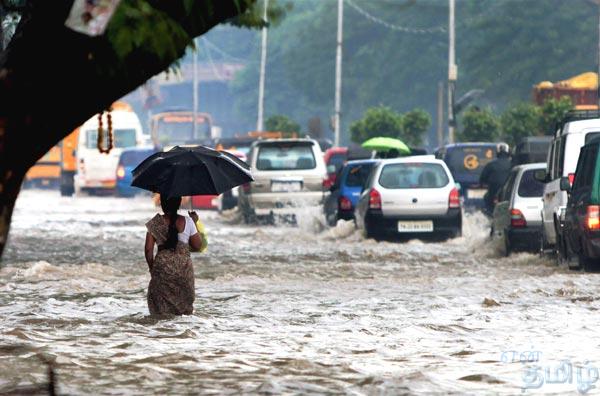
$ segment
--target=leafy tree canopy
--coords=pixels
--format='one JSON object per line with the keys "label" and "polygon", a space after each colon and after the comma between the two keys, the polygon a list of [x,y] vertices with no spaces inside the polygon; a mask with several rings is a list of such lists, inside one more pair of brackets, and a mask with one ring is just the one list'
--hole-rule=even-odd
{"label": "leafy tree canopy", "polygon": [[564,96],[559,99],[554,99],[552,98],[545,101],[541,108],[541,123],[540,128],[543,134],[552,135],[555,131],[555,126],[569,111],[573,109],[573,101],[568,97]]}
{"label": "leafy tree canopy", "polygon": [[415,109],[406,113],[402,117],[402,126],[403,124],[402,140],[407,144],[414,147],[423,145],[424,137],[431,124],[431,116],[425,111],[421,109]]}
{"label": "leafy tree canopy", "polygon": [[289,133],[300,133],[300,124],[299,124],[288,117],[284,115],[273,115],[266,119],[265,124],[266,130],[271,131],[275,131]]}
{"label": "leafy tree canopy", "polygon": [[[456,33],[458,74],[457,97],[472,89],[482,89],[486,92],[477,101],[499,113],[510,104],[522,101],[530,102],[532,86],[544,80],[557,81],[596,68],[595,52],[597,47],[597,6],[588,0],[503,1],[491,0],[462,0],[456,4]],[[442,30],[420,33],[394,30],[366,18],[348,3],[344,9],[344,40],[342,94],[342,137],[349,140],[348,126],[369,108],[381,104],[402,112],[414,108],[422,108],[431,114],[436,114],[437,82],[447,80],[448,34]],[[336,26],[337,6],[335,1],[305,0],[296,2],[279,26],[269,32],[265,110],[271,114],[286,114],[304,124],[312,117],[330,118],[334,110]],[[447,27],[448,1],[353,0],[354,4],[389,24],[412,28]],[[255,122],[259,55],[257,34],[254,52],[245,70],[238,75],[234,89],[236,114],[252,126]],[[249,43],[238,43],[240,52],[245,51]]]}
{"label": "leafy tree canopy", "polygon": [[367,110],[362,119],[354,122],[350,127],[353,142],[361,143],[373,137],[381,136],[397,138],[401,138],[403,127],[402,118],[400,114],[385,106],[379,106]]}
{"label": "leafy tree canopy", "polygon": [[503,139],[510,145],[514,145],[526,136],[539,135],[541,130],[541,120],[542,112],[540,107],[534,104],[525,102],[521,102],[507,108],[501,116],[500,120]]}
{"label": "leafy tree canopy", "polygon": [[480,109],[476,107],[471,107],[462,114],[462,128],[458,134],[458,140],[464,142],[489,141],[493,142],[496,141],[500,134],[500,123],[497,116],[492,111],[490,108]]}

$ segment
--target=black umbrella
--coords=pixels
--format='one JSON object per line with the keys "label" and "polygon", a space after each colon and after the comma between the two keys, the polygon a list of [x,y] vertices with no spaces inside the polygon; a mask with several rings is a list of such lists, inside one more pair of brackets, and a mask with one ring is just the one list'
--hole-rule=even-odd
{"label": "black umbrella", "polygon": [[200,195],[218,195],[239,185],[253,181],[249,166],[232,154],[222,151],[217,151],[203,146],[183,147],[177,146],[168,151],[156,153],[148,157],[132,171],[133,179],[131,185],[137,187],[164,195],[168,197]]}

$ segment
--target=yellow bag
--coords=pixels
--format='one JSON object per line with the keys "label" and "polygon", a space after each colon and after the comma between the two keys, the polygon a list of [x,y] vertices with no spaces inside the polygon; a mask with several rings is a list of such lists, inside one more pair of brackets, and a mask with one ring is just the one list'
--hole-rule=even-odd
{"label": "yellow bag", "polygon": [[200,235],[202,242],[202,246],[200,250],[198,250],[202,253],[206,251],[208,247],[208,240],[204,224],[202,223],[200,219],[198,219],[198,220],[195,224],[197,230]]}

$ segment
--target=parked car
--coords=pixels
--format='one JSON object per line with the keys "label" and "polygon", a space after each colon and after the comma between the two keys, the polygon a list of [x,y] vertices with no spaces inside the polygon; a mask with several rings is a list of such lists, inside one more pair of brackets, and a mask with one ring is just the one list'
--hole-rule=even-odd
{"label": "parked car", "polygon": [[382,238],[387,235],[410,234],[420,235],[427,234],[438,234],[448,237],[456,237],[462,234],[462,207],[458,189],[451,173],[444,161],[436,159],[431,155],[382,160],[373,167],[357,205],[355,212],[357,227],[361,229],[366,237]]}
{"label": "parked car", "polygon": [[327,221],[330,226],[335,226],[340,219],[347,220],[354,220],[354,210],[361,192],[372,168],[379,160],[372,159],[362,160],[348,161],[340,171],[335,183],[331,189],[331,193],[327,198],[324,204],[324,210]]}
{"label": "parked car", "polygon": [[[600,148],[600,139],[595,139],[584,146],[581,150],[575,172],[575,177],[571,188],[569,177],[562,177],[560,183],[561,190],[568,192],[568,199],[564,219],[564,236],[567,260],[570,268],[580,268],[587,270],[597,268],[600,263],[600,162],[599,158]],[[577,258],[574,262],[573,257]]]}
{"label": "parked car", "polygon": [[152,147],[136,147],[132,148],[123,149],[119,157],[116,172],[116,191],[119,196],[126,197],[130,197],[143,192],[143,190],[131,186],[132,176],[132,171],[145,159],[149,156],[155,153],[155,149]]}
{"label": "parked car", "polygon": [[544,176],[542,180],[545,184],[543,198],[543,204],[542,219],[543,223],[542,240],[544,247],[554,247],[564,258],[566,253],[564,238],[561,232],[561,223],[567,203],[567,193],[560,188],[560,181],[562,177],[567,177],[573,181],[581,147],[596,137],[600,136],[600,111],[571,111],[559,122],[548,153],[546,172],[540,172],[540,177]]}
{"label": "parked car", "polygon": [[487,164],[496,158],[499,144],[509,146],[504,143],[480,142],[468,142],[466,143],[448,144],[436,150],[435,153],[436,158],[443,160],[447,165],[451,172],[454,179],[461,187],[460,191],[463,197],[465,207],[484,208],[484,196],[487,189],[478,182],[482,171]]}
{"label": "parked car", "polygon": [[541,216],[542,206],[542,199],[544,184],[534,178],[535,171],[544,171],[546,163],[535,163],[516,166],[512,170],[498,195],[498,200],[493,212],[491,233],[493,238],[499,238],[503,241],[504,252],[507,257],[513,251],[539,251],[542,222]]}
{"label": "parked car", "polygon": [[548,151],[552,142],[552,136],[529,136],[523,138],[516,145],[512,154],[512,162],[513,166],[530,163],[546,162]]}
{"label": "parked car", "polygon": [[290,216],[294,218],[298,207],[309,207],[320,208],[329,192],[324,186],[327,175],[323,154],[317,141],[310,139],[272,139],[256,141],[252,145],[249,156],[249,164],[255,181],[242,186],[239,197],[239,206],[247,223],[259,217],[266,216],[273,221],[275,215]]}

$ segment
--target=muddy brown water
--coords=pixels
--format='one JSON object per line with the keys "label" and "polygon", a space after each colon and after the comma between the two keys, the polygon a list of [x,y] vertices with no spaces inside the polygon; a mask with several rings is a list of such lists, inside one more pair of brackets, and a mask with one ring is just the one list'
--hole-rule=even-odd
{"label": "muddy brown water", "polygon": [[0,393],[45,382],[45,367],[39,357],[54,360],[59,394],[350,394],[354,395],[439,394],[518,394],[524,386],[536,387],[526,393],[578,394],[578,385],[596,385],[593,368],[600,366],[600,275],[568,271],[547,258],[523,253],[503,259],[487,238],[487,220],[479,214],[466,215],[464,236],[447,242],[378,242],[363,239],[350,223],[341,222],[336,228],[323,228],[321,214],[305,210],[299,215],[299,226],[248,226],[241,223],[236,213],[201,212],[210,234],[209,253],[193,255],[197,292],[194,315],[159,320],[148,316],[145,293],[149,278],[143,255],[144,223],[157,212],[147,196],[130,199],[85,197],[61,199],[55,191],[23,191],[14,214],[12,233],[0,271]]}

